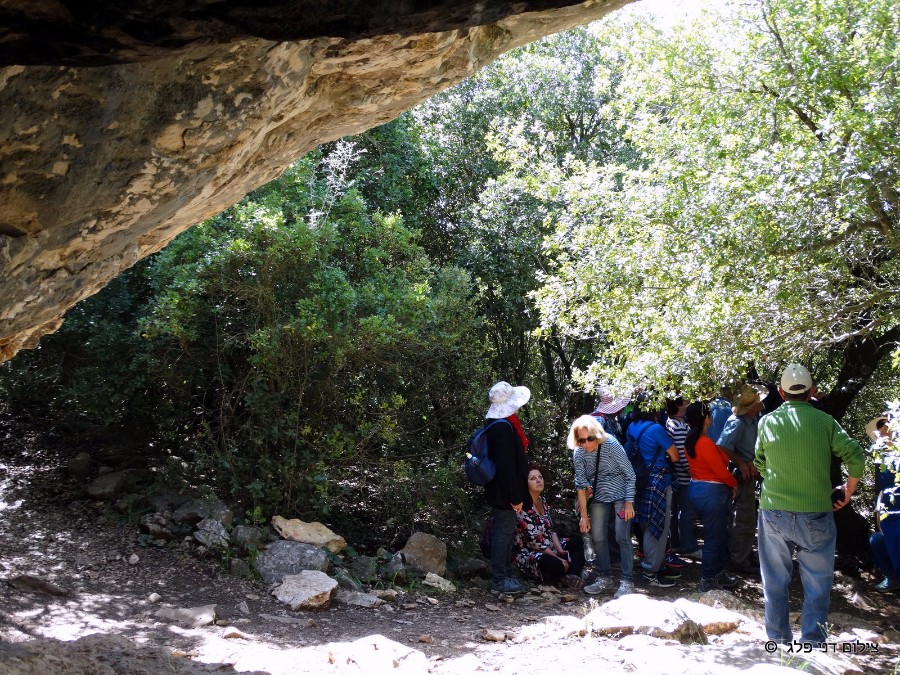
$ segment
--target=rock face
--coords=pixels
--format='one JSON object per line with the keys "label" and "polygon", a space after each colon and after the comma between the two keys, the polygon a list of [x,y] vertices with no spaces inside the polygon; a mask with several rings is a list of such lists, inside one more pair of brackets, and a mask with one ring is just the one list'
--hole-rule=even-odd
{"label": "rock face", "polygon": [[629,0],[499,0],[489,3],[462,0],[413,3],[320,2],[276,0],[252,9],[240,2],[114,3],[116,11],[70,12],[53,0],[36,0],[26,3],[3,3],[0,17],[0,212],[0,362],[60,326],[65,311],[143,257],[161,249],[180,232],[236,202],[249,191],[276,177],[293,161],[318,144],[380,124],[489,63],[502,52],[574,25],[590,22],[625,4]]}

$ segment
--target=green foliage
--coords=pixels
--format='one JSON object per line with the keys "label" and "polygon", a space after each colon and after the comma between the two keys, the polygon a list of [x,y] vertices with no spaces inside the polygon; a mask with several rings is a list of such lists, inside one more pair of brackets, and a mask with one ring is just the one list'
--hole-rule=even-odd
{"label": "green foliage", "polygon": [[[626,48],[627,68],[619,96],[609,108],[629,142],[646,160],[641,167],[585,163],[567,176],[547,163],[537,171],[536,184],[555,186],[564,204],[551,245],[558,268],[538,295],[544,323],[571,335],[592,335],[609,345],[588,373],[589,379],[614,380],[622,389],[639,382],[671,383],[672,388],[710,391],[719,380],[745,373],[751,363],[764,372],[787,360],[811,359],[829,346],[868,336],[876,340],[897,325],[895,231],[898,211],[897,132],[897,40],[900,19],[891,0],[826,0],[815,5],[791,0],[762,0],[734,7],[734,14],[703,18],[700,23],[666,34],[642,24],[604,27]],[[579,311],[598,318],[594,326],[577,325]]]}

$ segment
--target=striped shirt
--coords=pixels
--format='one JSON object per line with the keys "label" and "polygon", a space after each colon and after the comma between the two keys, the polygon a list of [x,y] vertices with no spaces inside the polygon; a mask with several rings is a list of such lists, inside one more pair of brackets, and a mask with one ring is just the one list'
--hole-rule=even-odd
{"label": "striped shirt", "polygon": [[680,485],[689,485],[691,478],[690,470],[684,449],[685,441],[690,429],[689,425],[684,420],[670,417],[666,421],[666,429],[673,442],[678,452],[679,457],[679,461],[674,464],[674,475],[675,481]]}
{"label": "striped shirt", "polygon": [[832,512],[830,470],[832,454],[846,462],[849,476],[861,479],[865,466],[865,455],[860,445],[847,434],[833,417],[816,409],[806,401],[786,401],[779,408],[763,417],[759,423],[754,464],[763,478],[760,509],[800,512]]}
{"label": "striped shirt", "polygon": [[613,502],[619,500],[634,502],[635,493],[635,476],[634,471],[622,445],[613,436],[608,436],[606,441],[594,452],[588,452],[580,447],[573,450],[573,462],[576,489],[592,488],[594,484],[595,468],[598,464],[597,453],[599,453],[599,461],[597,489],[593,499],[603,502]]}

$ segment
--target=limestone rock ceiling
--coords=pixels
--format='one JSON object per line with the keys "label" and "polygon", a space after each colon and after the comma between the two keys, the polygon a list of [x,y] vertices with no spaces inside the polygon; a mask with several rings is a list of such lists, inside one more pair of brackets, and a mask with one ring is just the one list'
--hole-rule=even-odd
{"label": "limestone rock ceiling", "polygon": [[66,311],[141,258],[161,249],[180,232],[233,204],[251,190],[278,176],[289,164],[318,144],[378,125],[487,64],[503,52],[546,35],[597,19],[630,0],[474,2],[464,0],[339,2],[266,0],[86,2],[0,0],[0,361],[36,344],[41,335],[57,330]]}

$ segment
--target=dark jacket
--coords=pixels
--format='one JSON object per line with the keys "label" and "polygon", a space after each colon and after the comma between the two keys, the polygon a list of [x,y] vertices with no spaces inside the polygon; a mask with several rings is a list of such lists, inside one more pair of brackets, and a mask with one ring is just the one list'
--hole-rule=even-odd
{"label": "dark jacket", "polygon": [[528,464],[521,440],[511,424],[500,423],[493,426],[486,432],[489,455],[496,467],[496,477],[485,486],[485,498],[488,505],[498,509],[511,509],[512,504],[523,503],[523,509],[529,509],[532,504],[527,482],[528,473],[527,468]]}

